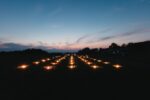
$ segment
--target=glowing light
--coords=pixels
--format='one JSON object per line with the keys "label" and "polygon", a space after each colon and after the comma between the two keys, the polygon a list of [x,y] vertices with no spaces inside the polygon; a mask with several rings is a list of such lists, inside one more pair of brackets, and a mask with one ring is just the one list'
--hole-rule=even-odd
{"label": "glowing light", "polygon": [[119,64],[116,64],[112,66],[117,69],[119,69],[123,67]]}
{"label": "glowing light", "polygon": [[37,65],[41,62],[37,61],[35,62],[33,62],[33,64]]}
{"label": "glowing light", "polygon": [[105,61],[104,64],[110,64],[110,62]]}
{"label": "glowing light", "polygon": [[70,56],[70,60],[68,68],[69,67],[71,69],[77,68],[76,67],[74,59],[74,56]]}
{"label": "glowing light", "polygon": [[83,59],[83,60],[85,63],[88,62],[87,60]]}
{"label": "glowing light", "polygon": [[92,64],[92,62],[87,62],[88,65]]}
{"label": "glowing light", "polygon": [[70,63],[72,66],[75,62],[74,61],[70,61]]}
{"label": "glowing light", "polygon": [[23,64],[19,66],[18,65],[18,69],[23,69],[23,70],[27,69],[29,65],[25,64]]}
{"label": "glowing light", "polygon": [[94,62],[95,61],[97,60],[93,58]]}
{"label": "glowing light", "polygon": [[57,63],[55,62],[50,63],[53,65],[57,65]]}
{"label": "glowing light", "polygon": [[47,61],[50,61],[50,58],[47,58]]}
{"label": "glowing light", "polygon": [[102,60],[97,60],[97,62],[102,62]]}
{"label": "glowing light", "polygon": [[100,67],[97,65],[94,65],[90,66],[94,69],[96,69]]}
{"label": "glowing light", "polygon": [[58,63],[61,61],[59,60],[55,61]]}
{"label": "glowing light", "polygon": [[55,67],[53,66],[47,65],[49,66],[44,66],[44,69],[47,70],[51,70]]}
{"label": "glowing light", "polygon": [[74,65],[71,65],[67,66],[71,69],[73,69],[77,67]]}
{"label": "glowing light", "polygon": [[41,60],[43,63],[47,61],[44,59]]}

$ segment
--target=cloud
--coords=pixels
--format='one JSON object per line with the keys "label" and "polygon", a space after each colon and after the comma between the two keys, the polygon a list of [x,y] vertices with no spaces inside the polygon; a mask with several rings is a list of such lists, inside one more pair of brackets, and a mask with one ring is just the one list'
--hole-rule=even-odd
{"label": "cloud", "polygon": [[0,51],[9,51],[22,50],[26,49],[31,48],[31,46],[21,45],[23,44],[11,43],[1,43],[0,46]]}
{"label": "cloud", "polygon": [[40,42],[40,45],[36,46],[32,45],[25,45],[17,43],[12,43],[14,42],[8,43],[2,43],[0,40],[0,52],[3,51],[17,51],[29,49],[33,48],[36,49],[40,49],[50,52],[76,52],[77,50],[76,49],[72,49],[60,48],[56,46],[49,46],[44,44],[46,43]]}
{"label": "cloud", "polygon": [[31,45],[25,45],[17,43],[9,42],[11,43],[2,43],[1,41],[0,46],[0,51],[10,51],[23,50],[33,48],[41,49],[46,50],[48,50],[49,48],[53,48],[51,47],[50,47],[43,45],[43,42],[42,44],[37,46]]}
{"label": "cloud", "polygon": [[83,41],[85,39],[91,36],[92,35],[85,35],[77,39],[75,43],[79,43]]}
{"label": "cloud", "polygon": [[106,40],[107,40],[117,37],[115,36],[108,36],[106,37],[101,38],[98,40],[103,40],[101,41]]}
{"label": "cloud", "polygon": [[92,36],[98,36],[96,35],[101,34],[109,32],[111,29],[107,29],[97,32],[88,34],[81,37],[77,39],[75,43],[80,43]]}
{"label": "cloud", "polygon": [[[64,47],[68,48],[72,48],[77,47],[82,44],[87,43],[87,40],[90,41],[89,39],[95,37],[96,36],[97,38],[97,35],[109,32],[111,29],[107,29],[93,33],[86,34],[80,37],[75,41],[72,43],[70,43],[66,42]],[[78,49],[80,48],[75,48]],[[92,40],[92,42],[93,42],[93,41]]]}
{"label": "cloud", "polygon": [[118,34],[116,35],[108,36],[104,37],[96,38],[92,40],[87,41],[86,43],[93,43],[103,41],[110,40],[116,38],[124,37],[128,36],[142,33],[146,32],[150,32],[150,29],[148,28],[139,28],[134,30],[133,30],[125,32],[125,33]]}
{"label": "cloud", "polygon": [[42,46],[47,46],[48,44],[44,42],[40,41],[38,41],[38,44]]}
{"label": "cloud", "polygon": [[145,32],[150,32],[150,29],[148,28],[140,28],[130,31],[124,33],[120,35],[120,37],[123,36],[127,36],[131,35],[138,34]]}

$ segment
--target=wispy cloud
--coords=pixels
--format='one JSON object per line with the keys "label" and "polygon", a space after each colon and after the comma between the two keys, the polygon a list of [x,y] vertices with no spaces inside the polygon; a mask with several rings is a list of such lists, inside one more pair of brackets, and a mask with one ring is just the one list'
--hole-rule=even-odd
{"label": "wispy cloud", "polygon": [[108,36],[106,37],[101,38],[98,40],[103,40],[101,41],[106,40],[107,40],[117,37],[115,36]]}
{"label": "wispy cloud", "polygon": [[38,41],[39,45],[35,45],[31,44],[27,45],[16,43],[11,42],[7,43],[4,43],[0,41],[0,51],[13,51],[24,50],[33,48],[36,49],[40,49],[50,52],[76,52],[77,50],[78,49],[73,49],[65,47],[66,48],[55,45],[53,46],[46,44],[48,43],[44,43],[40,41],[39,42]]}
{"label": "wispy cloud", "polygon": [[39,42],[39,45],[36,46],[32,44],[25,45],[23,44],[10,42],[6,43],[0,42],[0,51],[9,51],[22,50],[33,48],[41,49],[46,50],[54,48],[51,46],[46,46],[48,45],[42,42]]}
{"label": "wispy cloud", "polygon": [[96,38],[92,40],[87,41],[87,43],[93,43],[103,41],[110,40],[115,38],[119,38],[128,36],[138,34],[145,32],[150,32],[150,29],[148,28],[139,28],[137,29],[125,32],[120,34],[108,36],[104,37]]}
{"label": "wispy cloud", "polygon": [[91,36],[92,35],[83,35],[85,36],[81,36],[81,37],[77,39],[75,43],[79,43],[86,39],[87,38]]}
{"label": "wispy cloud", "polygon": [[32,48],[30,46],[22,45],[23,44],[11,43],[1,43],[0,46],[0,51],[10,51],[19,50],[23,50],[28,48]]}
{"label": "wispy cloud", "polygon": [[75,43],[80,43],[92,36],[100,36],[98,35],[106,33],[112,30],[110,29],[106,29],[101,31],[93,33],[92,33],[82,36],[81,37],[77,39]]}

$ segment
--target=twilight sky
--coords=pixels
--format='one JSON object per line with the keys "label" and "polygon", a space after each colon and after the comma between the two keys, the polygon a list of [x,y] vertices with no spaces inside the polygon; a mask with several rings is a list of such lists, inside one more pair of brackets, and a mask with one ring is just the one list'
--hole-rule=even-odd
{"label": "twilight sky", "polygon": [[109,46],[112,42],[116,42],[117,44],[121,44],[131,42],[137,42],[141,41],[150,40],[150,0],[0,0],[0,50],[17,50],[36,47],[34,48],[51,49],[55,50],[57,49],[70,50],[74,50],[86,47],[92,47],[90,48],[101,47],[105,47]]}

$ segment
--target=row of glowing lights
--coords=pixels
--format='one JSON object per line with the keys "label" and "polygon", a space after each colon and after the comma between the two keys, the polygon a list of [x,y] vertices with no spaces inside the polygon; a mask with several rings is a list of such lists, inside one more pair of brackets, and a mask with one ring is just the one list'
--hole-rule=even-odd
{"label": "row of glowing lights", "polygon": [[74,57],[75,56],[70,56],[69,66],[67,66],[71,69],[77,68],[76,67]]}
{"label": "row of glowing lights", "polygon": [[88,65],[90,65],[91,68],[96,69],[100,68],[101,67],[97,65],[90,61],[89,61],[86,59],[80,56],[78,58],[82,61]]}
{"label": "row of glowing lights", "polygon": [[65,56],[63,57],[62,57],[53,62],[52,62],[48,65],[44,66],[43,68],[48,71],[51,70],[55,69],[58,64],[62,62],[62,61],[66,59],[66,56]]}
{"label": "row of glowing lights", "polygon": [[[40,63],[45,63],[51,60],[50,58],[42,59],[40,61],[35,61],[31,63],[35,65],[39,65]],[[20,65],[17,67],[18,69],[22,69],[23,70],[27,69],[30,66],[29,64],[22,64],[22,65]],[[58,62],[60,62],[62,60],[62,58],[58,59],[56,62],[52,62],[52,65],[57,65]],[[49,67],[48,66],[46,67],[46,66],[44,66],[45,69],[49,69],[50,70],[50,69],[53,69],[50,66]],[[55,58],[58,58],[59,56],[54,57],[53,59]],[[57,62],[57,63],[56,63]]]}
{"label": "row of glowing lights", "polygon": [[[39,65],[40,63],[44,63],[51,60],[50,58],[45,58],[47,59],[42,59],[39,61],[37,61],[31,62],[35,65]],[[16,68],[21,69],[26,69],[31,65],[27,64],[23,64],[21,65],[20,65]]]}
{"label": "row of glowing lights", "polygon": [[[102,60],[98,60],[94,58],[90,58],[87,56],[79,56],[80,59],[84,62],[89,65],[91,65],[92,68],[95,69],[99,68],[101,66],[96,65],[89,61],[84,58],[86,58],[91,59],[99,63],[110,64],[112,64],[110,62],[106,61],[103,62]],[[118,64],[114,64],[112,65],[115,69],[119,69],[122,68],[122,65]]]}

